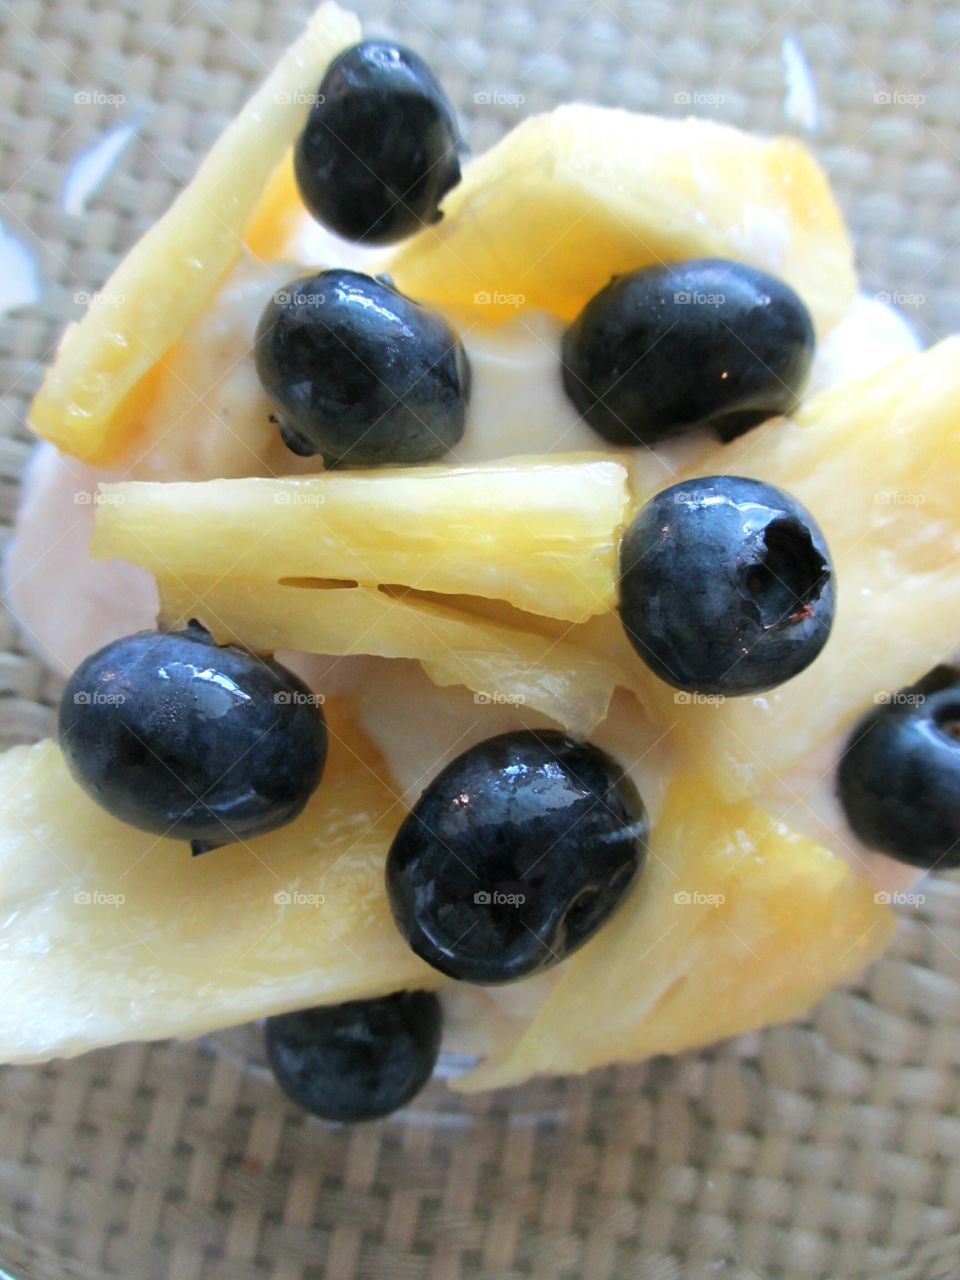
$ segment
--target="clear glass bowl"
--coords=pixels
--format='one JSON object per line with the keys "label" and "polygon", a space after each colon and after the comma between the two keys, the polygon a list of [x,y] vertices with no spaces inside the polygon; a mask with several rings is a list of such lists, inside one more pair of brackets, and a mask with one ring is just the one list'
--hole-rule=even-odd
{"label": "clear glass bowl", "polygon": [[[244,1027],[190,1044],[132,1045],[45,1067],[3,1070],[0,1097],[0,1268],[19,1280],[190,1279],[454,1280],[459,1276],[647,1280],[686,1278],[945,1280],[960,1269],[960,881],[945,876],[925,885],[925,902],[906,912],[893,950],[855,985],[834,993],[807,1020],[679,1057],[461,1099],[436,1079],[412,1107],[383,1123],[346,1130],[320,1124],[287,1106],[265,1072],[259,1028]],[[929,341],[960,325],[958,158],[960,14],[946,5],[869,0],[821,5],[764,3],[713,9],[691,2],[493,4],[493,0],[365,2],[359,6],[369,30],[397,33],[434,62],[461,109],[471,146],[479,151],[524,115],[576,96],[666,114],[704,113],[758,130],[802,130],[813,109],[798,54],[813,70],[818,128],[809,136],[831,174],[858,241],[864,288],[897,299]],[[218,0],[34,0],[3,10],[4,185],[0,221],[39,255],[42,299],[0,322],[4,383],[3,516],[13,518],[16,478],[29,449],[23,414],[52,341],[137,235],[151,222],[303,18],[304,6]],[[25,652],[5,617],[0,732],[7,743],[47,733],[57,683]],[[68,161],[108,129],[136,119],[139,131],[81,220],[63,212],[60,193]]]}

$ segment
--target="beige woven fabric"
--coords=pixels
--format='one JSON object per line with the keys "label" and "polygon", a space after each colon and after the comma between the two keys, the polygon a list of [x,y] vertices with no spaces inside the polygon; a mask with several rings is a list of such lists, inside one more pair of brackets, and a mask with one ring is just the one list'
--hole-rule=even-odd
{"label": "beige woven fabric", "polygon": [[[923,906],[906,911],[894,951],[855,988],[832,995],[808,1021],[674,1059],[470,1099],[454,1098],[436,1081],[408,1115],[352,1131],[331,1131],[285,1106],[262,1067],[258,1032],[245,1028],[192,1045],[131,1046],[48,1068],[5,1070],[0,1077],[0,1270],[29,1279],[381,1280],[536,1277],[540,1280],[801,1280],[953,1280],[960,1271],[960,882],[946,877],[926,886]],[[401,34],[440,68],[479,150],[523,114],[574,96],[674,114],[695,110],[762,130],[784,128],[782,38],[792,35],[816,69],[822,119],[816,141],[857,234],[866,288],[900,295],[928,337],[960,327],[960,189],[960,13],[947,4],[860,0],[845,5],[763,0],[740,9],[694,3],[533,0],[528,7],[481,0],[372,0],[359,6],[370,29]],[[301,22],[304,5],[251,0],[0,0],[1,223],[39,255],[43,303],[0,321],[3,399],[0,500],[5,523],[15,514],[17,476],[30,448],[23,414],[55,335],[194,168],[199,156]],[[0,731],[5,744],[47,732],[55,683],[19,646],[9,618],[2,619]],[[110,127],[141,115],[139,136],[80,221],[59,208],[66,162]]]}

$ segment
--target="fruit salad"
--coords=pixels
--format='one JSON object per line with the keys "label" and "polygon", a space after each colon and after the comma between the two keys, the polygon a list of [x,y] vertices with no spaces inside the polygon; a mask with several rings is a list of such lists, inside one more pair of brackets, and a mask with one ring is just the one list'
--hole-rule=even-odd
{"label": "fruit salad", "polygon": [[951,479],[960,372],[956,338],[925,350],[895,312],[858,293],[852,246],[826,177],[805,145],[697,119],[669,120],[577,103],[525,120],[485,154],[467,160],[456,116],[437,76],[412,49],[363,37],[354,17],[328,2],[211,150],[199,172],[64,336],[30,411],[38,438],[5,575],[26,642],[66,679],[56,737],[0,757],[0,1060],[31,1063],[132,1039],[186,1037],[261,1017],[277,1083],[297,1103],[329,1121],[373,1120],[409,1103],[447,1050],[469,1066],[449,1082],[468,1092],[690,1048],[797,1016],[883,951],[896,927],[890,900],[919,874],[960,864],[960,667],[956,666],[960,533]]}

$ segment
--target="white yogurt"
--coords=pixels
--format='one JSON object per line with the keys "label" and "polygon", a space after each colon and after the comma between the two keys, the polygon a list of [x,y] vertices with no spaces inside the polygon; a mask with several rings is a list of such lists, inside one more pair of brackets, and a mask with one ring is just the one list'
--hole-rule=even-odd
{"label": "white yogurt", "polygon": [[856,297],[848,314],[818,345],[810,377],[809,392],[814,393],[841,382],[868,376],[900,357],[919,351],[922,345],[916,331],[903,314],[882,299],[861,293]]}
{"label": "white yogurt", "polygon": [[3,559],[5,595],[20,625],[25,643],[48,667],[66,676],[91,652],[117,638],[154,625],[158,606],[158,592],[151,573],[123,561],[94,561],[89,554],[99,481],[113,478],[113,473],[98,471],[59,453],[50,443],[38,445],[24,474],[15,534]]}

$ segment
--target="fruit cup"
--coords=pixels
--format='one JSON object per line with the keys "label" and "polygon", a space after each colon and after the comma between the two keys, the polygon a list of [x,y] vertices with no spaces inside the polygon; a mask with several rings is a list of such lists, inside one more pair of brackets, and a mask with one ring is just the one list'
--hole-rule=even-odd
{"label": "fruit cup", "polygon": [[[128,1038],[131,976],[155,975],[145,1016],[151,1038],[40,1066],[3,1067],[0,1275],[41,1280],[88,1277],[587,1277],[591,1280],[709,1275],[931,1280],[954,1273],[959,1236],[955,1078],[960,1059],[960,888],[955,874],[864,888],[806,832],[775,833],[752,801],[765,769],[820,777],[826,723],[908,713],[918,667],[956,638],[956,575],[937,560],[950,535],[957,354],[949,343],[850,390],[825,390],[797,411],[786,453],[766,425],[728,443],[694,441],[669,475],[625,453],[598,462],[575,434],[563,461],[501,475],[483,459],[436,503],[416,477],[337,470],[343,456],[310,438],[286,471],[276,423],[263,422],[268,481],[205,448],[208,406],[185,394],[201,360],[234,340],[218,313],[184,345],[163,299],[209,300],[204,288],[229,276],[239,226],[252,255],[270,263],[297,201],[293,165],[267,163],[294,110],[317,110],[316,78],[268,80],[256,136],[229,141],[175,234],[108,287],[109,272],[163,211],[302,26],[283,5],[122,6],[45,0],[11,22],[5,56],[13,90],[0,219],[6,261],[7,515],[30,449],[22,424],[60,331],[89,305],[104,318],[96,343],[77,329],[32,415],[40,434],[74,444],[62,547],[96,532],[102,551],[156,571],[159,595],[144,602],[138,576],[87,610],[157,608],[172,627],[198,619],[218,640],[399,663],[393,703],[415,751],[446,730],[424,713],[416,661],[456,706],[508,728],[519,697],[530,715],[589,736],[629,687],[644,703],[654,793],[668,725],[692,768],[650,802],[663,834],[640,873],[650,899],[632,899],[573,960],[534,974],[542,1015],[523,1036],[525,988],[474,986],[458,1005],[457,1054],[441,1053],[433,1080],[392,1116],[353,1128],[307,1116],[273,1087],[270,1066],[298,1092],[283,1054],[303,1028],[282,1018],[301,999],[363,1000],[414,987],[380,1012],[391,1027],[415,1006],[411,1076],[419,1085],[437,1049],[435,990],[448,980],[394,931],[379,866],[417,790],[414,776],[385,789],[371,744],[333,698],[303,711],[334,743],[306,823],[280,830],[276,884],[246,849],[247,869],[223,892],[214,848],[151,877],[96,807],[72,792],[60,756],[18,756],[0,768],[6,829],[45,833],[43,874],[22,871],[31,931],[12,934],[23,979],[4,1004],[44,1057],[87,1043],[89,990],[98,984],[99,1043]],[[415,217],[444,204],[436,239],[383,237],[393,265],[362,301],[385,306],[395,288],[443,309],[455,333],[515,321],[546,305],[569,326],[612,274],[658,265],[642,229],[669,227],[679,256],[722,260],[748,251],[737,238],[751,209],[750,270],[777,271],[835,361],[856,367],[841,330],[855,287],[844,233],[807,145],[821,162],[854,238],[861,290],[896,306],[928,347],[956,330],[956,163],[949,95],[959,72],[956,16],[941,8],[702,6],[411,4],[384,11],[361,0],[363,26],[390,30],[425,55],[454,102],[463,134],[461,185],[445,167]],[[836,661],[804,670],[766,704],[658,682],[611,622],[616,550],[609,533],[691,465],[697,474],[764,475],[815,514],[837,563]],[[46,737],[63,687],[45,641],[7,621],[3,745]],[[122,435],[149,422],[159,406],[198,425],[182,449],[212,487],[168,485],[159,451],[137,476],[126,474]],[[31,999],[30,976],[44,964],[43,916],[57,920],[67,864],[72,945],[56,1007]],[[266,267],[232,299],[250,343],[267,299],[287,315],[289,279]],[[485,214],[504,229],[493,239],[457,211],[493,163],[487,149],[516,126]],[[465,402],[493,428],[483,383],[451,355],[455,405],[439,443],[459,442]],[[533,427],[564,407],[560,370],[541,360],[537,394],[510,382]],[[655,114],[667,123],[637,135],[629,118],[534,116],[572,99]],[[276,533],[231,574],[237,538],[267,510]],[[610,162],[635,147],[638,180],[619,206],[609,192]],[[885,533],[910,506],[927,508],[926,534],[890,542]],[[695,115],[701,164],[685,166],[673,122]],[[890,684],[864,707],[863,664],[885,660]],[[312,665],[274,697],[318,699]],[[160,897],[171,904],[172,936],[142,931]],[[101,881],[70,859],[91,848],[116,874]],[[481,1024],[500,1047],[496,1070],[476,1064]],[[900,919],[889,951],[854,977],[889,928],[892,908]],[[225,412],[263,394],[256,381],[234,383]],[[289,957],[314,947],[314,967],[290,986]],[[253,984],[272,1027],[242,1023]],[[326,559],[313,539],[320,513],[339,539]],[[316,471],[315,454],[335,463],[321,483],[272,478]],[[72,628],[71,604],[50,595],[54,630]],[[551,163],[587,140],[590,153],[558,174]],[[898,340],[879,326],[871,339],[873,363]],[[548,1073],[559,1041],[571,1046],[562,1075]],[[199,538],[210,503],[230,516]],[[824,459],[815,433],[828,425],[838,446]],[[605,191],[604,218],[583,216],[597,190]],[[844,613],[847,589],[876,607]],[[696,307],[697,280],[670,287]],[[649,1001],[642,1028],[619,1014]],[[693,1050],[706,1018],[718,1043]],[[729,126],[783,138],[765,147]],[[248,183],[226,181],[240,152]],[[645,1062],[590,1070],[620,1054]],[[785,830],[797,793],[779,797]],[[484,357],[509,371],[508,347]]]}

